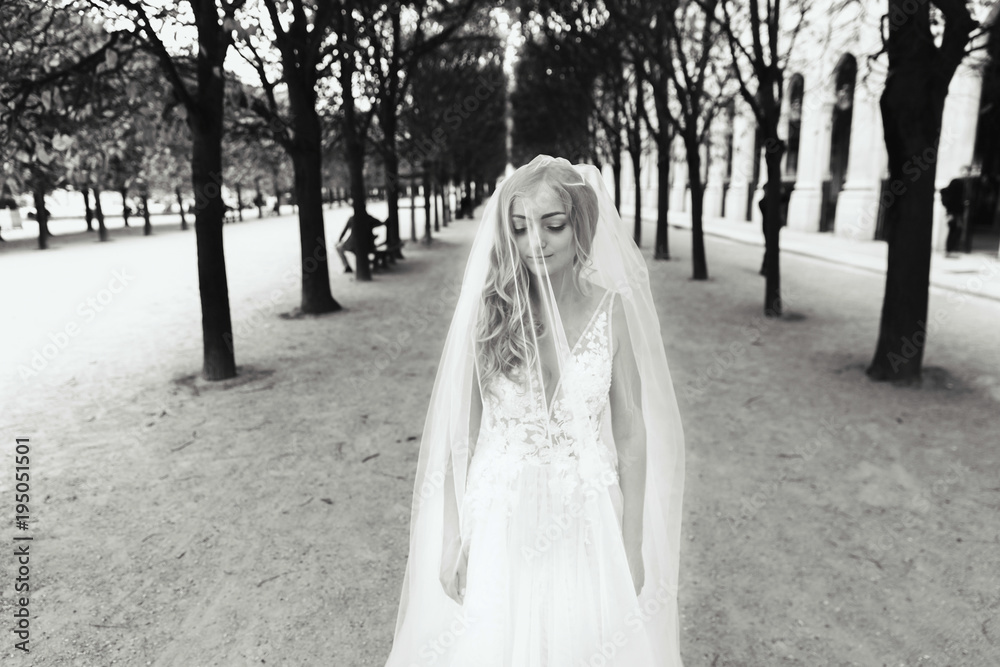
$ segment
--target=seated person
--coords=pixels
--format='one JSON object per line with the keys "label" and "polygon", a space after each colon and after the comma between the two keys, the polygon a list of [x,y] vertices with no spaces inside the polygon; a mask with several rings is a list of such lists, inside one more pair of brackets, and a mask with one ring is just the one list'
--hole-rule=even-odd
{"label": "seated person", "polygon": [[[348,220],[338,239],[336,249],[344,265],[344,273],[351,273],[353,271],[347,260],[345,252],[348,251],[354,253],[356,258],[358,257],[358,245],[353,230],[355,218],[352,215]],[[371,231],[370,242],[368,246],[372,251],[375,247],[375,236],[374,231],[375,227],[386,224],[385,222],[378,219],[365,212]]]}

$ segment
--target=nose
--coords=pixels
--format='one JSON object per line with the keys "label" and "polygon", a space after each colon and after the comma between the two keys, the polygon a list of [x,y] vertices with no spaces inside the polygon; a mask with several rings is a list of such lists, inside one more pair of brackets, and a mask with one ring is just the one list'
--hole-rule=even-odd
{"label": "nose", "polygon": [[533,233],[529,233],[532,248],[538,248],[545,249],[547,246],[547,233],[544,226],[538,226],[534,228]]}

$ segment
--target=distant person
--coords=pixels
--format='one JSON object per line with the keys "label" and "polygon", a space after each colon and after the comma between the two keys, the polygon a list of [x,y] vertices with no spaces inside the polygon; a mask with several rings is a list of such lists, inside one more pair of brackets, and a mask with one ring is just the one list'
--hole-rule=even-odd
{"label": "distant person", "polygon": [[[345,273],[352,273],[353,271],[346,257],[346,252],[349,251],[355,255],[356,261],[359,258],[357,240],[353,231],[355,219],[352,215],[348,220],[338,239],[336,249],[343,263]],[[375,236],[374,231],[375,227],[386,224],[384,222],[374,217],[369,214],[365,213],[370,224],[371,234],[370,242],[367,246],[372,249],[375,247]]]}
{"label": "distant person", "polygon": [[946,211],[948,231],[945,246],[945,253],[946,257],[952,256],[958,252],[964,222],[965,194],[964,179],[955,177],[948,185],[940,191],[941,202]]}

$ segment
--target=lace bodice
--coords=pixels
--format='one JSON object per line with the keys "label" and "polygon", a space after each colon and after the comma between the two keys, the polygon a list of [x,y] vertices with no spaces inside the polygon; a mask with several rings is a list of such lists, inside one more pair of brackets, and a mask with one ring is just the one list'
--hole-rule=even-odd
{"label": "lace bodice", "polygon": [[527,374],[527,382],[518,383],[502,375],[493,377],[484,396],[483,422],[469,472],[469,501],[474,503],[484,495],[495,499],[503,494],[525,465],[552,466],[551,491],[568,496],[582,484],[608,484],[618,481],[612,454],[600,436],[612,379],[611,311],[614,299],[613,295],[606,295],[569,356],[555,391],[550,412],[546,406],[544,389],[537,372]]}

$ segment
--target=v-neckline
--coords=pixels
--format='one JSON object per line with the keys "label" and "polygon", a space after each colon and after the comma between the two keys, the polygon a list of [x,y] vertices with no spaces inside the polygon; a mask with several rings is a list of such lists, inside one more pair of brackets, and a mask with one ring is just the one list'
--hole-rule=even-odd
{"label": "v-neckline", "polygon": [[[591,327],[603,309],[605,300],[611,294],[611,290],[607,289],[601,298],[576,342],[571,349],[568,356],[571,358],[575,356],[576,350],[589,332]],[[541,362],[539,358],[539,374],[543,391],[543,399],[545,403],[546,411],[546,416],[551,416],[556,400],[556,396],[560,388],[564,373],[561,373],[554,387],[551,399],[544,395],[544,380],[541,376]]]}

